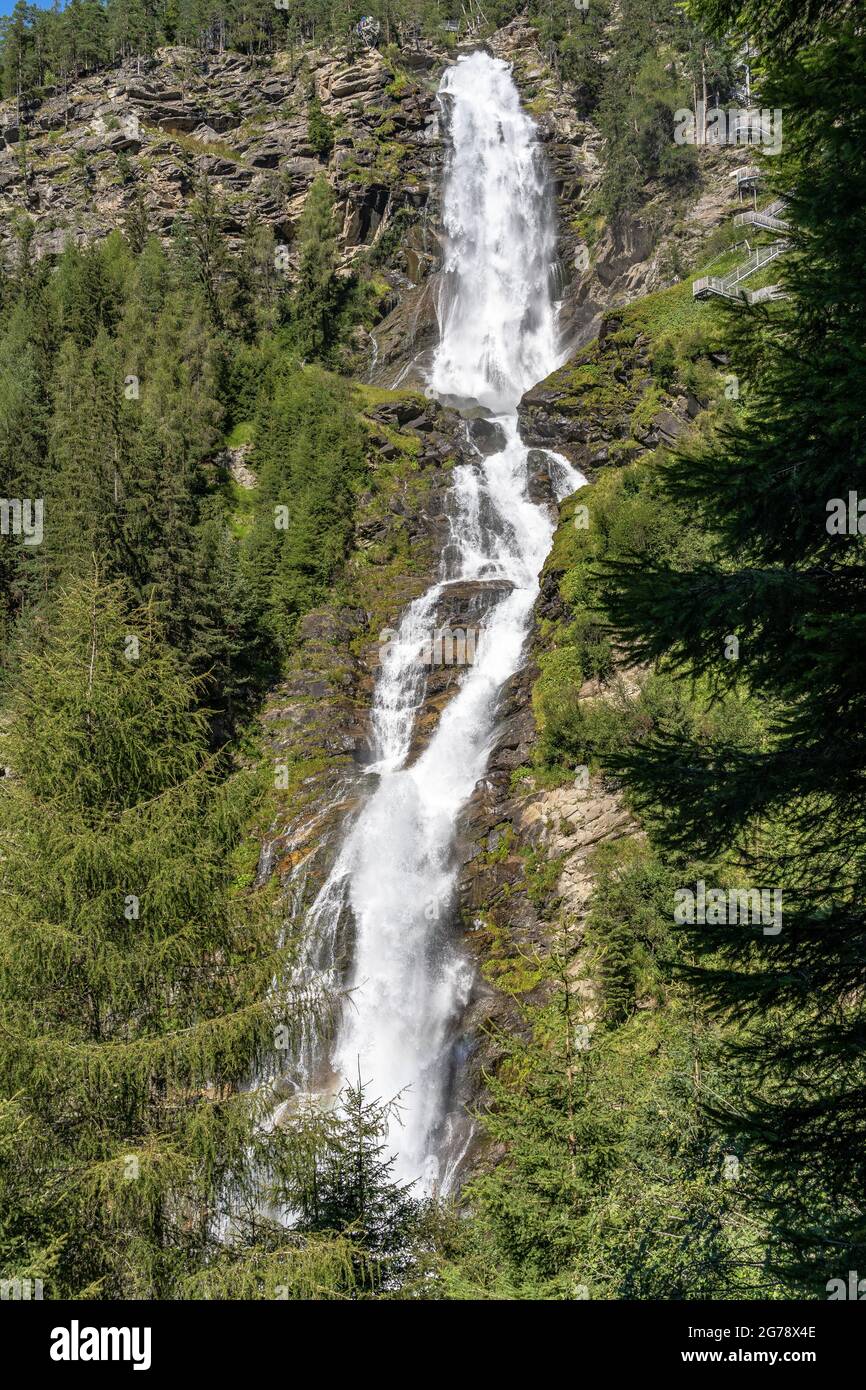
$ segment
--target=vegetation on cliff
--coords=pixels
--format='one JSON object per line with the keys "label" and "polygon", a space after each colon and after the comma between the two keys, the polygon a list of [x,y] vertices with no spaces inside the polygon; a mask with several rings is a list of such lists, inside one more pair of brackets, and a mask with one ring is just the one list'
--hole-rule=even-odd
{"label": "vegetation on cliff", "polygon": [[[360,333],[394,291],[375,279],[413,221],[411,198],[372,252],[345,262],[330,175],[344,132],[296,69],[311,153],[289,275],[273,227],[231,213],[210,174],[190,182],[184,216],[155,236],[137,197],[122,231],[36,259],[29,215],[18,221],[16,255],[0,275],[0,474],[5,503],[41,499],[45,535],[1,536],[0,1273],[45,1280],[56,1297],[729,1298],[814,1293],[866,1260],[859,1196],[864,1179],[862,820],[862,530],[849,502],[862,458],[864,125],[862,29],[847,4],[696,0],[692,7],[556,3],[528,7],[555,66],[605,137],[604,172],[587,223],[628,219],[653,184],[675,200],[692,186],[698,155],[672,140],[675,109],[735,92],[737,34],[759,40],[763,100],[784,110],[785,133],[773,180],[789,205],[793,247],[783,270],[787,300],[731,315],[694,304],[688,282],[609,315],[603,333],[527,399],[526,412],[583,451],[594,479],[566,505],[545,574],[532,705],[538,734],[514,785],[556,790],[583,773],[622,790],[642,832],[599,847],[590,864],[595,887],[579,934],[557,891],[559,863],[505,828],[485,858],[520,856],[521,889],[547,929],[529,948],[480,907],[486,979],[513,1010],[490,1027],[482,1152],[456,1210],[421,1201],[394,1180],[383,1140],[390,1098],[372,1101],[353,1080],[342,1112],[296,1111],[271,1126],[286,1050],[312,1012],[327,1016],[332,1000],[297,993],[294,925],[255,872],[258,839],[281,795],[302,812],[350,754],[326,713],[332,695],[353,711],[365,694],[358,657],[405,602],[432,553],[437,487],[460,447],[431,402],[351,382]],[[255,55],[351,40],[358,13],[314,0],[291,6],[73,0],[61,11],[19,4],[2,31],[2,90],[15,104],[17,159],[28,186],[28,113],[40,94],[168,42]],[[783,891],[782,930],[676,923],[675,893],[696,882]],[[420,35],[447,46],[441,25],[457,8],[372,1],[363,8],[381,21],[393,102],[412,88],[399,56]],[[364,188],[401,183],[404,152],[381,111],[374,147],[345,146],[341,170]],[[256,718],[271,687],[270,734],[285,760],[277,788]],[[489,29],[525,9],[504,0],[488,8]],[[832,499],[843,499],[844,526],[827,528]]]}
{"label": "vegetation on cliff", "polygon": [[[830,524],[835,499],[847,499],[861,469],[864,360],[862,233],[866,186],[862,139],[865,106],[854,76],[866,58],[862,28],[847,7],[826,5],[805,24],[788,6],[744,17],[761,25],[766,101],[784,111],[785,141],[774,176],[787,195],[794,225],[793,248],[782,273],[787,296],[767,319],[755,314],[733,324],[731,354],[743,377],[744,408],[704,442],[675,454],[660,472],[665,495],[711,542],[708,553],[681,559],[621,560],[604,582],[612,623],[636,657],[664,663],[720,700],[739,690],[759,705],[766,727],[756,744],[723,727],[698,740],[690,729],[656,729],[617,760],[638,805],[647,806],[663,852],[728,857],[752,880],[784,892],[784,925],[780,933],[707,926],[688,933],[695,966],[688,974],[699,998],[738,1026],[730,1064],[737,1097],[714,1107],[725,1124],[739,1136],[760,1186],[759,1208],[768,1220],[768,1265],[797,1288],[815,1292],[864,1258],[862,1217],[855,1194],[863,1182],[862,976],[864,924],[858,877],[862,860],[862,535],[857,527]],[[716,15],[730,23],[733,8],[722,5]]]}

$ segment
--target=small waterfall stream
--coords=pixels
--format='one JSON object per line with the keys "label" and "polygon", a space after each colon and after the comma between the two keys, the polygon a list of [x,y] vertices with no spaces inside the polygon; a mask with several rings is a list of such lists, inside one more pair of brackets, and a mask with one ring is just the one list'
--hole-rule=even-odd
{"label": "small waterfall stream", "polygon": [[[399,1178],[447,1189],[467,1130],[448,1121],[448,1098],[455,1030],[472,989],[472,968],[460,949],[455,922],[456,865],[453,854],[458,818],[486,768],[496,731],[497,702],[504,683],[519,669],[542,566],[551,543],[553,527],[548,512],[528,499],[528,451],[518,435],[517,408],[522,393],[557,366],[556,307],[552,295],[556,237],[553,201],[533,120],[523,111],[508,65],[479,51],[447,69],[440,87],[440,107],[450,150],[445,176],[443,217],[446,239],[439,308],[441,336],[431,370],[430,391],[447,402],[482,406],[497,423],[505,444],[498,453],[455,469],[450,502],[451,535],[436,584],[408,607],[381,663],[372,712],[373,760],[366,772],[376,785],[345,836],[337,860],[307,919],[316,970],[334,975],[339,922],[348,904],[355,928],[349,985],[353,992],[334,1043],[329,1065],[337,1081],[360,1074],[376,1098],[401,1097],[402,1114],[389,1136]],[[415,717],[424,692],[424,668],[418,655],[429,638],[439,601],[452,583],[496,581],[475,653],[423,753],[410,761]],[[563,458],[549,456],[559,495],[567,495],[584,481]]]}

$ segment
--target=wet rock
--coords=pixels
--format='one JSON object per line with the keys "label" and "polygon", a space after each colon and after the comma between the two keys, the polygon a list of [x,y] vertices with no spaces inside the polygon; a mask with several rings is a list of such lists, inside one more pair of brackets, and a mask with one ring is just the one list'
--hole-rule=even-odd
{"label": "wet rock", "polygon": [[495,454],[505,448],[506,438],[502,427],[493,420],[477,417],[469,422],[469,432],[472,439],[481,454],[487,456]]}
{"label": "wet rock", "polygon": [[556,521],[556,495],[554,477],[554,467],[548,451],[533,448],[527,456],[528,472],[528,496],[533,503],[547,507],[553,521]]}

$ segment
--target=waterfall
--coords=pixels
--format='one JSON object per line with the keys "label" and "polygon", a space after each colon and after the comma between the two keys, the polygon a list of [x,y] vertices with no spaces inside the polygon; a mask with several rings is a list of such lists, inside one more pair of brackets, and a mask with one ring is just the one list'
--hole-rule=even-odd
{"label": "waterfall", "polygon": [[450,134],[451,154],[446,170],[443,217],[447,241],[439,312],[441,335],[430,382],[437,395],[472,399],[496,412],[515,413],[521,395],[556,367],[556,309],[551,296],[551,278],[556,259],[556,235],[553,203],[534,123],[523,110],[508,65],[479,52],[447,69],[440,87],[444,124]]}
{"label": "waterfall", "polygon": [[[355,929],[348,1004],[329,1060],[336,1079],[360,1075],[376,1098],[401,1097],[402,1114],[388,1135],[399,1178],[447,1188],[456,1142],[447,1114],[456,1027],[472,989],[472,968],[460,948],[455,918],[456,868],[453,849],[459,815],[484,773],[495,738],[497,702],[504,683],[520,666],[540,572],[553,537],[549,513],[527,497],[528,452],[518,436],[517,407],[522,393],[557,366],[556,307],[552,295],[555,242],[554,208],[534,122],[522,109],[508,65],[479,52],[458,61],[442,78],[439,101],[450,148],[444,187],[445,254],[439,301],[440,338],[428,389],[442,399],[480,406],[495,420],[505,444],[498,453],[455,469],[450,501],[451,534],[435,585],[407,609],[382,658],[372,712],[374,788],[351,827],[309,919],[320,938],[317,960],[334,951],[338,920],[348,903]],[[418,658],[449,584],[487,584],[490,600],[473,657],[423,753],[411,761],[414,720],[424,692],[424,667]],[[549,455],[561,497],[584,481],[563,458]]]}

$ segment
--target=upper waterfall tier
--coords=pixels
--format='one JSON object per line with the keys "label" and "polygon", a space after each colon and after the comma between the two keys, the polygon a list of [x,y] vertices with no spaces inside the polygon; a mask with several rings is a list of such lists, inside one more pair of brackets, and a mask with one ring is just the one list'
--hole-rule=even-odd
{"label": "upper waterfall tier", "polygon": [[447,167],[443,211],[446,245],[438,308],[441,336],[429,382],[434,394],[472,399],[500,414],[515,410],[522,393],[547,375],[557,364],[556,310],[550,293],[556,254],[555,209],[535,124],[524,110],[507,64],[479,52],[459,60],[443,77],[439,95],[451,149]]}

